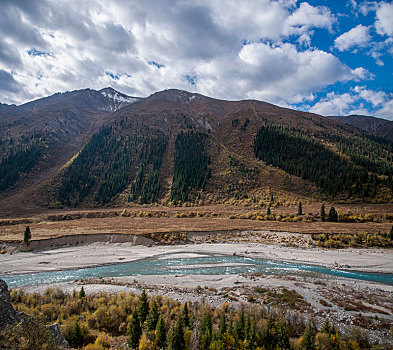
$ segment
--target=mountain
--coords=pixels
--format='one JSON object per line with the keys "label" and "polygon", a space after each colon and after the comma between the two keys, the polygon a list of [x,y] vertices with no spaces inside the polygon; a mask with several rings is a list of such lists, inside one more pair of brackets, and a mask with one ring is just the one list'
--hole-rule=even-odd
{"label": "mountain", "polygon": [[367,132],[367,133],[385,138],[389,140],[393,141],[393,121],[383,119],[370,116],[360,115],[350,115],[348,116],[330,116],[327,118],[353,126]]}
{"label": "mountain", "polygon": [[16,105],[13,104],[13,105],[4,104],[0,103],[0,112],[3,111],[7,110],[16,106]]}
{"label": "mountain", "polygon": [[131,97],[120,93],[110,88],[106,88],[98,91],[89,89],[60,93],[0,111],[0,156],[2,160],[0,168],[0,198],[7,199],[18,203],[22,193],[22,199],[31,195],[28,189],[33,188],[47,178],[53,175],[79,151],[83,145],[100,127],[111,113],[139,100],[139,98]]}
{"label": "mountain", "polygon": [[[8,158],[3,158],[0,169],[18,169],[14,183],[2,190],[0,205],[19,199],[19,206],[64,207],[82,207],[123,206],[129,203],[147,204],[155,202],[180,204],[185,202],[204,203],[247,201],[267,205],[272,201],[286,205],[297,203],[300,198],[313,200],[332,199],[343,201],[391,201],[393,197],[393,142],[367,134],[351,126],[314,114],[292,110],[253,100],[231,101],[219,100],[194,93],[172,89],[155,93],[144,99],[131,98],[109,89],[99,91],[85,90],[53,95],[46,101],[38,100],[27,106],[22,106],[28,113],[15,127],[11,124],[8,129],[15,134],[21,127],[32,132],[29,137],[20,136],[21,147],[17,157],[8,150]],[[23,185],[34,173],[36,180],[27,192]],[[14,111],[7,116],[9,121],[16,116]],[[2,149],[9,149],[10,142],[6,141]],[[39,121],[41,129],[34,125]],[[52,144],[57,142],[57,150]],[[49,159],[57,160],[49,164]],[[120,103],[126,104],[122,109]]]}

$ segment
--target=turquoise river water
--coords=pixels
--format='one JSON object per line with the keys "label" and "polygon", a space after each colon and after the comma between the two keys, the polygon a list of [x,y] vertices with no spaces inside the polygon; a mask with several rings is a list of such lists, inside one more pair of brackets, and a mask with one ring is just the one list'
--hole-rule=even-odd
{"label": "turquoise river water", "polygon": [[334,269],[313,265],[301,264],[236,256],[201,254],[197,256],[191,257],[171,257],[171,255],[162,255],[151,258],[130,262],[96,267],[57,271],[2,276],[1,278],[5,280],[10,288],[13,288],[36,284],[45,284],[49,283],[70,281],[84,279],[94,277],[113,277],[147,275],[220,275],[252,273],[260,273],[266,275],[311,275],[316,277],[329,276],[342,277],[359,280],[377,282],[393,285],[393,274],[368,273],[364,272]]}

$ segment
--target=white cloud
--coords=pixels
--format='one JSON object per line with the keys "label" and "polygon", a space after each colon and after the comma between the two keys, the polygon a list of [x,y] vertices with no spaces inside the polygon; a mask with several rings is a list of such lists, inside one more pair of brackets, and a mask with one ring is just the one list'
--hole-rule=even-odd
{"label": "white cloud", "polygon": [[363,47],[370,43],[371,39],[369,32],[369,28],[360,24],[347,32],[341,35],[335,39],[335,47],[340,51],[344,51],[348,50],[352,48]]}
{"label": "white cloud", "polygon": [[335,22],[335,18],[327,7],[316,7],[312,6],[306,2],[303,2],[286,20],[284,24],[284,34],[291,35],[295,34],[300,35],[304,34],[310,31],[310,28],[324,28],[330,31],[334,22]]}
{"label": "white cloud", "polygon": [[376,11],[376,17],[377,19],[375,23],[375,27],[377,31],[380,35],[384,35],[393,36],[393,4],[391,3],[381,2],[378,7]]}
{"label": "white cloud", "polygon": [[379,106],[384,103],[387,99],[387,97],[388,97],[386,93],[382,91],[375,91],[367,89],[365,86],[357,86],[352,90],[355,92],[363,99],[368,102],[373,103],[371,104],[375,107]]}
{"label": "white cloud", "polygon": [[375,115],[379,117],[387,119],[393,121],[393,100],[392,95],[389,100],[384,103],[383,107],[376,111]]}
{"label": "white cloud", "polygon": [[366,69],[362,67],[359,67],[352,70],[353,78],[356,81],[369,79],[373,79],[374,78],[374,74],[373,74]]}
{"label": "white cloud", "polygon": [[[153,92],[167,88],[176,88],[200,92],[211,96],[228,99],[255,98],[282,104],[300,103],[311,100],[314,93],[337,82],[356,81],[370,78],[371,73],[361,67],[348,67],[332,54],[321,50],[310,48],[316,27],[331,31],[336,19],[328,8],[290,0],[255,0],[241,6],[236,2],[225,0],[205,0],[185,1],[159,0],[130,1],[116,0],[109,2],[104,0],[70,1],[43,0],[33,6],[30,2],[3,0],[0,4],[0,12],[7,13],[11,19],[0,22],[0,31],[3,35],[0,39],[0,70],[10,73],[15,81],[12,91],[0,92],[0,101],[17,103],[61,91],[90,87],[96,89],[111,86],[131,95],[146,96]],[[29,55],[27,51],[34,49],[47,54]],[[196,85],[191,85],[186,76],[196,76]],[[302,50],[287,41],[297,42],[306,49]],[[248,45],[242,46],[243,40],[249,41]],[[162,66],[147,64],[153,61]],[[15,30],[15,23],[20,23]]]}
{"label": "white cloud", "polygon": [[198,86],[202,93],[224,98],[229,95],[233,98],[251,98],[260,99],[275,103],[283,101],[290,103],[299,103],[308,99],[312,92],[321,88],[339,81],[345,81],[359,78],[359,71],[353,70],[343,64],[333,55],[320,50],[312,50],[298,51],[295,45],[291,44],[272,45],[263,43],[254,43],[243,47],[239,53],[237,62],[226,59],[221,59],[198,66],[197,72],[200,78]]}
{"label": "white cloud", "polygon": [[326,98],[322,99],[309,109],[310,112],[315,113],[326,116],[333,115],[346,115],[351,106],[355,102],[355,98],[348,93],[341,94],[342,95],[332,92],[328,93]]}
{"label": "white cloud", "polygon": [[355,86],[351,91],[341,94],[333,92],[328,93],[325,97],[321,99],[312,106],[302,106],[311,112],[327,116],[332,115],[349,115],[353,114],[372,115],[386,119],[393,120],[393,94],[388,94],[382,91],[377,91],[368,89],[364,86]]}

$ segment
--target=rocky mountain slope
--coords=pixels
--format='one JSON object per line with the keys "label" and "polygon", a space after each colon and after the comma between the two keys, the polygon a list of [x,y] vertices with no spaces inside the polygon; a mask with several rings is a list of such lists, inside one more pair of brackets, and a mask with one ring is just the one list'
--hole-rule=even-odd
{"label": "rocky mountain slope", "polygon": [[[100,91],[86,90],[53,95],[45,102],[40,100],[18,107],[19,113],[11,112],[1,119],[6,131],[2,136],[4,158],[0,166],[0,171],[18,162],[24,164],[12,185],[3,184],[2,198],[10,203],[10,193],[20,199],[22,204],[46,207],[97,207],[158,202],[164,204],[177,204],[186,202],[203,203],[249,200],[266,205],[274,199],[276,203],[293,204],[302,198],[319,200],[323,198],[356,201],[391,201],[393,197],[393,142],[363,133],[358,129],[318,115],[282,108],[256,100],[226,101],[174,89],[156,93],[144,99],[130,98],[111,89],[105,89]],[[25,142],[20,151],[20,157],[10,157],[10,135]],[[34,173],[39,180],[32,185],[27,197],[24,184]],[[26,163],[25,158],[36,160]]]}
{"label": "rocky mountain slope", "polygon": [[55,94],[51,96],[0,111],[0,157],[3,166],[0,170],[0,200],[5,199],[18,207],[22,206],[23,199],[31,196],[31,190],[45,179],[53,175],[78,152],[81,148],[105,121],[109,114],[140,99],[122,94],[110,88],[106,88],[99,91],[88,89]]}
{"label": "rocky mountain slope", "polygon": [[7,110],[11,108],[16,107],[15,105],[11,105],[5,104],[0,103],[0,112],[3,111]]}
{"label": "rocky mountain slope", "polygon": [[353,126],[362,130],[370,134],[385,138],[393,142],[393,121],[383,119],[370,116],[360,115],[350,115],[348,116],[328,116],[333,120],[347,124]]}

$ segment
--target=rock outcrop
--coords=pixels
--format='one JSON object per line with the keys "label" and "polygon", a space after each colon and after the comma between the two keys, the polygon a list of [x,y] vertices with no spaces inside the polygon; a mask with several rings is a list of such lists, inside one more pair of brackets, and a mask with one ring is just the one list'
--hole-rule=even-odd
{"label": "rock outcrop", "polygon": [[[32,318],[24,313],[18,312],[15,310],[11,302],[10,292],[9,292],[7,284],[4,280],[0,279],[0,332],[8,327],[6,326],[11,326],[15,324],[22,323],[29,324],[25,321],[35,322]],[[58,324],[56,324],[46,327],[54,342],[56,347],[59,349],[70,348],[68,343],[63,336],[61,332]],[[39,325],[36,326],[40,327]]]}
{"label": "rock outcrop", "polygon": [[6,282],[0,279],[0,331],[4,329],[8,325],[10,325],[22,321],[23,315],[15,310],[12,305],[9,291]]}

